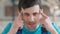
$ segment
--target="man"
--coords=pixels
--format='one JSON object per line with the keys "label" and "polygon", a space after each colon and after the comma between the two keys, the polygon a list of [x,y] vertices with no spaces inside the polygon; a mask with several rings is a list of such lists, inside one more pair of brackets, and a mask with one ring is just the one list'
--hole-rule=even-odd
{"label": "man", "polygon": [[[52,23],[48,16],[43,13],[43,9],[41,7],[40,1],[38,0],[21,0],[19,1],[18,10],[18,14],[19,14],[17,18],[15,19],[14,23],[10,22],[12,23],[8,24],[4,31],[3,30],[2,34],[60,34],[60,30],[59,29],[55,24],[56,23]],[[47,30],[43,31],[43,29],[44,28]],[[41,16],[42,16],[42,17],[41,18]]]}

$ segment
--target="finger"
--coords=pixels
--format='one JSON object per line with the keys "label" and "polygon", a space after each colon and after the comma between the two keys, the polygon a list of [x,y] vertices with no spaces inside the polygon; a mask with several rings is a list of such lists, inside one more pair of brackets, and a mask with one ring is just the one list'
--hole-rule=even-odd
{"label": "finger", "polygon": [[40,12],[43,18],[47,18],[48,16],[41,11]]}
{"label": "finger", "polygon": [[20,12],[19,15],[16,17],[20,20],[22,20],[22,14]]}

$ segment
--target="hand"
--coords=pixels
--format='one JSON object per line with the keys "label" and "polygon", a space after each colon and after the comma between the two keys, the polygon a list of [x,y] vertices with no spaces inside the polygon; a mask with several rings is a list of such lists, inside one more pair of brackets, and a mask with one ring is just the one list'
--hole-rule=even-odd
{"label": "hand", "polygon": [[17,29],[22,29],[23,25],[23,21],[21,15],[19,15],[14,21],[14,22],[9,32],[7,33],[10,34],[17,34],[15,33],[19,30]]}
{"label": "hand", "polygon": [[57,32],[53,26],[52,25],[51,19],[46,15],[42,12],[41,11],[42,19],[40,19],[40,24],[43,24],[41,25],[47,29],[47,30],[51,32],[51,34],[57,34]]}
{"label": "hand", "polygon": [[52,24],[51,19],[46,15],[42,12],[40,12],[40,13],[42,17],[40,20],[40,25],[41,23],[44,28],[45,25]]}
{"label": "hand", "polygon": [[14,21],[15,26],[16,26],[21,29],[22,29],[23,25],[23,21],[21,15],[19,15]]}

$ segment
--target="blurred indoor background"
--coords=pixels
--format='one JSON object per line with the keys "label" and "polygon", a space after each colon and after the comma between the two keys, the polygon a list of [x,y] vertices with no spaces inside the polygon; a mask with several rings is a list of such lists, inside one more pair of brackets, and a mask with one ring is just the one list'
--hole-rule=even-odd
{"label": "blurred indoor background", "polygon": [[[17,16],[17,12],[16,8],[17,10],[19,0],[0,0],[0,34],[9,22],[15,20],[13,19]],[[53,21],[60,27],[60,20],[59,22],[60,18],[60,0],[41,0],[41,3],[45,14],[49,16],[52,20]]]}

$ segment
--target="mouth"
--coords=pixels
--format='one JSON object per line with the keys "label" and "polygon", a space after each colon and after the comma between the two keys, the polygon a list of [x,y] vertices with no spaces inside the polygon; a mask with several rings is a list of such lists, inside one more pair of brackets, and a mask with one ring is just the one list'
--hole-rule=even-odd
{"label": "mouth", "polygon": [[36,24],[34,22],[30,22],[29,21],[28,25],[32,26]]}
{"label": "mouth", "polygon": [[35,29],[37,24],[34,22],[30,22],[26,24],[28,24],[28,29],[33,30]]}

